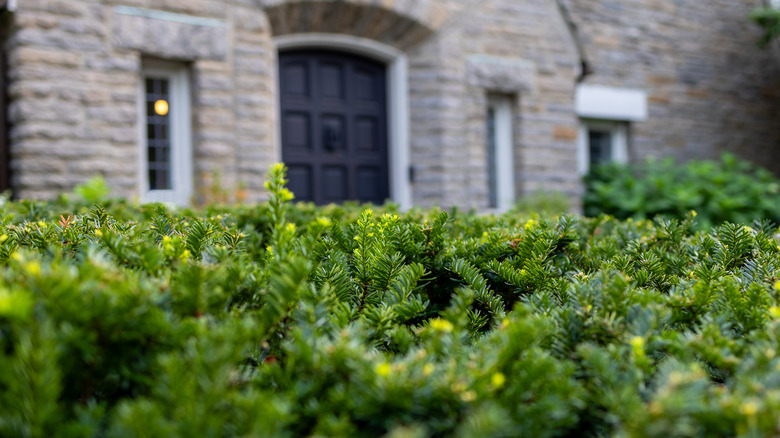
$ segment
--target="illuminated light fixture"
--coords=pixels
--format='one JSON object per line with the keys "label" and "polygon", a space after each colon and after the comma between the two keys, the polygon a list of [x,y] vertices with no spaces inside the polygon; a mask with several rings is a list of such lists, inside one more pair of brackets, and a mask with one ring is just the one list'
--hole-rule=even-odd
{"label": "illuminated light fixture", "polygon": [[169,106],[167,101],[163,100],[157,100],[154,104],[154,109],[156,113],[157,114],[163,116],[167,115],[169,111]]}

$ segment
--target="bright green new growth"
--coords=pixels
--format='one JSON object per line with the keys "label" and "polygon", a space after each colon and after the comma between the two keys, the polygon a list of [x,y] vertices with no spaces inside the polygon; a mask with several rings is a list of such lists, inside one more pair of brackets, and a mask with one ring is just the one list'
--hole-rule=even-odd
{"label": "bright green new growth", "polygon": [[283,165],[269,171],[270,201],[260,206],[173,213],[159,204],[135,208],[115,200],[103,207],[66,203],[5,202],[0,211],[0,436],[216,437],[237,436],[639,436],[765,436],[777,433],[780,398],[780,257],[775,226],[762,222],[749,226],[728,224],[697,233],[693,213],[680,220],[616,220],[609,218],[483,216],[435,211],[397,213],[391,208],[325,207],[290,204]]}

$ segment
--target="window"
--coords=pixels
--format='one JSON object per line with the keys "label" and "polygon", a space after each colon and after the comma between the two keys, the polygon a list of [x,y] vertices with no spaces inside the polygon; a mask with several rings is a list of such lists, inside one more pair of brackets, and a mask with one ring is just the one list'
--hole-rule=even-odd
{"label": "window", "polygon": [[623,122],[588,120],[581,120],[578,142],[578,166],[581,174],[586,174],[592,166],[610,162],[626,163],[628,158],[627,147],[627,124]]}
{"label": "window", "polygon": [[576,89],[575,104],[576,112],[580,119],[580,125],[578,139],[578,169],[581,174],[586,174],[592,165],[608,162],[626,163],[628,159],[628,123],[645,121],[648,117],[647,92],[638,89],[618,88],[599,85],[580,84]]}
{"label": "window", "polygon": [[140,152],[141,161],[139,178],[142,202],[161,202],[184,205],[189,203],[192,192],[192,158],[189,77],[186,67],[171,63],[155,62],[145,63],[139,88]]}
{"label": "window", "polygon": [[514,201],[513,152],[512,113],[512,97],[503,95],[491,95],[488,99],[486,118],[486,144],[488,197],[489,207],[502,211],[509,209]]}

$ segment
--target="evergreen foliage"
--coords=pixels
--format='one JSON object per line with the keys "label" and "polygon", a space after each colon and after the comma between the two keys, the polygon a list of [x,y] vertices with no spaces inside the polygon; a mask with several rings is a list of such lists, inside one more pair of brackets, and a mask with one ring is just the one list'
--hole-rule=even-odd
{"label": "evergreen foliage", "polygon": [[0,436],[28,437],[289,436],[423,437],[430,436],[595,436],[770,436],[780,434],[780,255],[775,226],[765,221],[748,226],[729,223],[698,231],[694,212],[678,220],[616,220],[612,218],[493,216],[415,210],[401,215],[391,206],[374,211],[353,206],[319,208],[292,204],[282,165],[269,171],[270,201],[262,205],[173,212],[161,205],[134,207],[116,199],[92,207],[84,201],[0,202]]}

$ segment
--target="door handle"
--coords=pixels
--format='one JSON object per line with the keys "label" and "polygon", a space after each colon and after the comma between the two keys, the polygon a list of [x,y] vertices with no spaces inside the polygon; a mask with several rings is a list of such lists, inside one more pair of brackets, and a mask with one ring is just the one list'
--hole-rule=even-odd
{"label": "door handle", "polygon": [[323,144],[325,149],[329,151],[335,151],[338,147],[340,143],[340,135],[338,129],[330,125],[325,125],[323,128]]}

